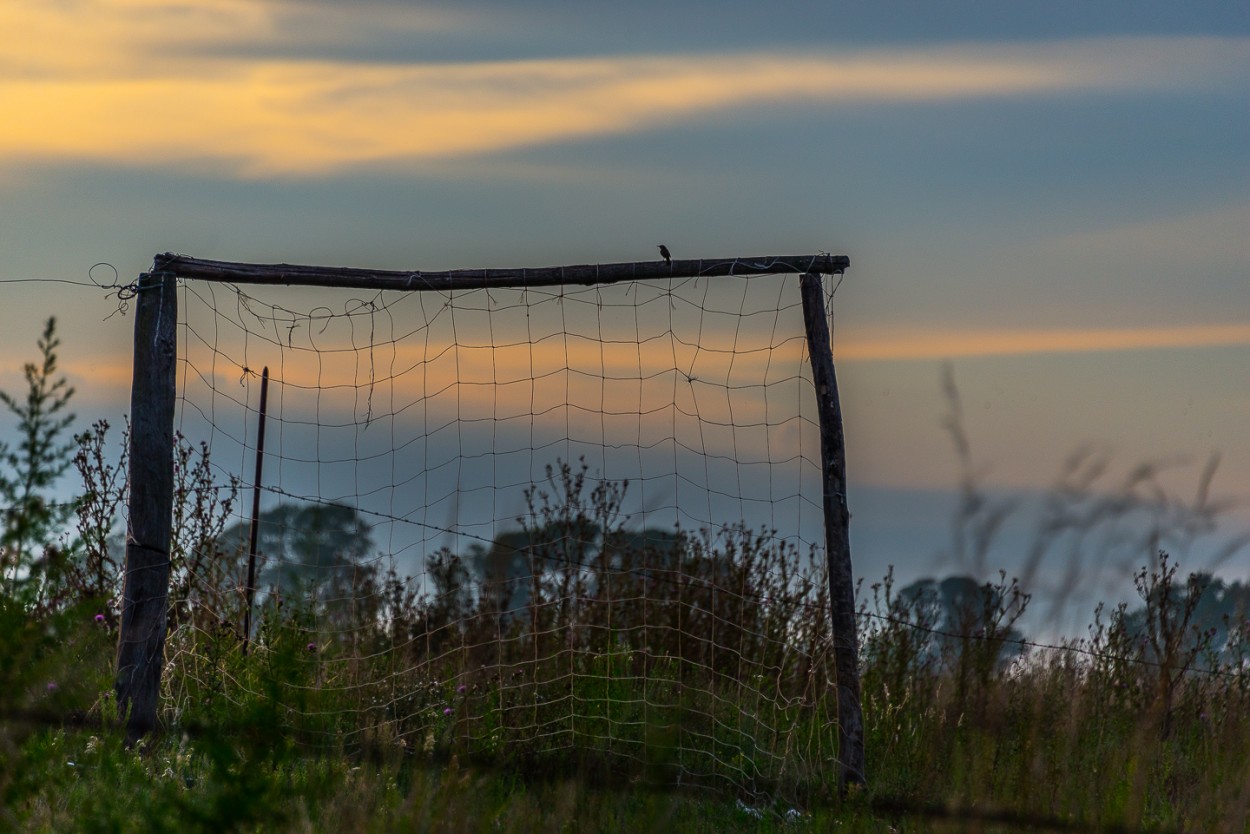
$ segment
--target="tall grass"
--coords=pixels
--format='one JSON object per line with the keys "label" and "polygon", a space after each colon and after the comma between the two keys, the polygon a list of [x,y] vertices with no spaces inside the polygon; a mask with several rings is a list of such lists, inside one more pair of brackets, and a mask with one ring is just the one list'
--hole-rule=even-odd
{"label": "tall grass", "polygon": [[[1250,799],[1250,619],[1229,622],[1228,641],[1217,650],[1191,622],[1203,584],[1178,581],[1178,567],[1166,554],[1136,575],[1141,608],[1098,609],[1087,637],[1050,646],[1031,645],[1014,630],[1030,601],[1007,577],[978,587],[962,617],[944,616],[930,596],[900,593],[887,575],[860,611],[868,786],[845,797],[835,794],[828,655],[817,627],[806,652],[780,651],[782,640],[799,641],[820,577],[796,558],[782,585],[754,563],[779,558],[756,537],[740,531],[726,541],[704,538],[664,551],[664,569],[688,571],[689,581],[658,582],[637,597],[625,592],[626,574],[648,578],[653,566],[598,565],[601,575],[561,612],[561,593],[597,568],[567,551],[534,582],[529,602],[507,624],[482,592],[460,597],[461,611],[444,599],[416,598],[394,572],[351,590],[370,602],[339,608],[274,595],[264,610],[251,653],[244,655],[238,630],[174,595],[170,604],[185,609],[170,637],[162,731],[136,750],[123,747],[109,689],[113,619],[99,597],[36,612],[6,597],[0,660],[6,713],[0,725],[0,775],[5,826],[29,831],[224,830],[302,831],[793,830],[1011,830],[1029,823],[1070,830],[1244,831]],[[770,611],[746,612],[743,593],[728,595],[717,641],[692,640],[661,612],[714,610],[709,588],[695,581],[713,567],[762,599],[776,598],[785,614],[770,633]],[[572,526],[594,517],[594,502],[578,508],[577,472],[555,470],[552,483],[572,485],[535,514],[534,534],[552,531],[550,511]],[[597,618],[595,604],[609,588],[649,611],[619,610],[614,627]],[[743,680],[741,660],[754,654],[768,671],[769,685]],[[741,650],[726,660],[713,654],[728,644]],[[220,528],[201,518],[194,530]]]}
{"label": "tall grass", "polygon": [[[366,687],[327,694],[309,685],[312,670],[297,622],[272,621],[264,650],[246,658],[221,647],[201,646],[204,664],[217,651],[217,683],[179,701],[171,693],[166,730],[137,751],[124,748],[108,692],[109,627],[81,608],[36,623],[6,606],[4,657],[6,704],[0,760],[6,826],[32,831],[221,830],[310,831],[450,830],[454,831],[639,830],[822,830],[836,822],[844,830],[965,830],[969,824],[1014,831],[1010,821],[1033,820],[1077,830],[1244,831],[1250,795],[1250,682],[1245,664],[1224,653],[1203,659],[1203,671],[1170,667],[1116,618],[1102,618],[1086,638],[1055,649],[1031,649],[984,675],[979,660],[965,661],[960,643],[906,624],[916,612],[897,606],[866,631],[864,660],[864,713],[870,770],[868,788],[849,797],[809,793],[806,803],[760,806],[742,799],[725,783],[677,785],[677,765],[657,755],[647,769],[612,767],[591,709],[579,735],[560,745],[483,743],[507,728],[510,712],[488,680],[460,698],[443,690],[408,693],[432,706],[422,735],[386,734]],[[640,686],[665,686],[662,672],[641,683],[621,656],[599,655],[597,674],[579,680],[575,696],[589,703],[637,699]],[[643,741],[661,751],[689,714],[658,712]],[[464,743],[465,714],[481,713],[476,746]],[[1234,638],[1246,646],[1250,631],[1244,622]],[[835,735],[821,738],[831,759]],[[454,703],[455,716],[442,716],[443,703]]]}
{"label": "tall grass", "polygon": [[[558,464],[533,491],[519,531],[477,554],[438,553],[427,565],[434,585],[423,592],[395,570],[335,569],[309,588],[273,588],[243,651],[239,558],[225,529],[237,484],[214,484],[206,449],[181,442],[161,731],[128,749],[111,692],[118,564],[108,540],[126,483],[102,452],[107,426],[80,437],[78,467],[87,483],[72,541],[45,542],[38,558],[23,538],[24,573],[10,571],[0,613],[0,829],[32,831],[789,831],[1066,830],[1243,832],[1250,807],[1250,613],[1228,618],[1219,645],[1196,619],[1207,584],[1162,552],[1134,574],[1140,605],[1095,609],[1087,636],[1051,645],[1029,642],[1017,630],[1032,599],[1014,579],[963,583],[953,612],[930,593],[896,588],[891,574],[870,589],[859,612],[868,785],[839,796],[824,576],[819,561],[778,543],[768,530],[628,532],[618,514],[625,484],[590,483],[584,469]],[[1001,522],[1002,508],[976,501],[968,484],[962,524],[979,558]]]}

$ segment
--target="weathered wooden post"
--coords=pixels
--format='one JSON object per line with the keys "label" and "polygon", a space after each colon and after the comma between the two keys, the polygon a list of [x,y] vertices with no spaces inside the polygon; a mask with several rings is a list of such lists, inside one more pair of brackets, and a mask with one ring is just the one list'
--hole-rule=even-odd
{"label": "weathered wooden post", "polygon": [[177,306],[175,277],[172,273],[154,272],[139,276],[136,307],[129,458],[129,515],[125,551],[125,566],[117,661],[116,694],[120,714],[125,716],[127,740],[133,742],[155,727],[166,634],[174,480],[173,464]]}
{"label": "weathered wooden post", "polygon": [[858,662],[858,644],[852,564],[850,554],[845,445],[840,404],[833,361],[831,339],[824,301],[822,275],[810,272],[802,275],[800,281],[805,326],[818,404],[821,445],[823,494],[834,660],[838,701],[839,747],[839,785],[843,791],[852,783],[865,783],[865,759]]}

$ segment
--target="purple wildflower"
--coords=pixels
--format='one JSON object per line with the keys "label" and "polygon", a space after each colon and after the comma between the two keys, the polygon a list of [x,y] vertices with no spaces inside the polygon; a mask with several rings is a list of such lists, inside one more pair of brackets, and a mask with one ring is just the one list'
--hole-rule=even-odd
{"label": "purple wildflower", "polygon": [[448,707],[444,709],[444,715],[446,716],[450,716],[453,712],[452,707]]}
{"label": "purple wildflower", "polygon": [[106,619],[104,613],[97,613],[94,618],[96,623],[104,623]]}
{"label": "purple wildflower", "polygon": [[53,692],[57,691],[59,687],[57,683],[53,681],[49,681],[46,688],[48,692]]}
{"label": "purple wildflower", "polygon": [[457,693],[461,694],[465,693],[466,689],[466,687],[464,684],[460,684],[457,688]]}
{"label": "purple wildflower", "polygon": [[316,642],[309,642],[306,647],[307,652],[314,652],[317,650],[318,646]]}

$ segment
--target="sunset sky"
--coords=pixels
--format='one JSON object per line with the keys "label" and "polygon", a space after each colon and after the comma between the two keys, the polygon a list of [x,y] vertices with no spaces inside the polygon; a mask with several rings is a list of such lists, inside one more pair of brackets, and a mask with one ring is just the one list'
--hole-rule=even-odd
{"label": "sunset sky", "polygon": [[[1112,490],[1142,462],[1168,463],[1159,483],[1178,500],[1194,501],[1205,460],[1220,453],[1213,493],[1250,502],[1250,5],[1243,2],[784,2],[410,2],[406,0],[8,0],[0,9],[0,264],[4,389],[15,391],[44,317],[57,314],[81,424],[127,411],[132,316],[110,316],[117,303],[85,283],[92,263],[107,262],[128,282],[164,250],[205,258],[417,269],[538,266],[652,259],[659,241],[686,258],[827,252],[850,255],[852,266],[834,300],[835,350],[846,413],[855,568],[872,582],[893,562],[904,576],[950,572],[950,525],[959,470],[944,419],[943,367],[954,372],[975,464],[991,489],[1027,497],[1054,484],[1068,455],[1087,445],[1112,460],[1100,485]],[[1228,512],[1228,532],[1250,527],[1245,503]],[[1244,577],[1245,553],[1221,569]],[[1212,552],[1199,544],[1192,568]]]}

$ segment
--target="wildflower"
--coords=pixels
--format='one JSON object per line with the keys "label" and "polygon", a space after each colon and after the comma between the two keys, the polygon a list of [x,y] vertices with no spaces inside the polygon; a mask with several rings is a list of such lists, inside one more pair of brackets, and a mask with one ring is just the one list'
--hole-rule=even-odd
{"label": "wildflower", "polygon": [[446,707],[443,712],[445,716],[448,716],[452,715],[453,711],[451,707]]}
{"label": "wildflower", "polygon": [[307,652],[315,652],[318,647],[316,642],[309,642],[306,647]]}
{"label": "wildflower", "polygon": [[464,684],[460,684],[456,690],[458,694],[464,694],[466,690],[466,686]]}
{"label": "wildflower", "polygon": [[57,691],[59,687],[57,683],[53,681],[48,681],[46,688],[49,693]]}
{"label": "wildflower", "polygon": [[97,613],[94,618],[95,622],[99,624],[104,623],[106,619],[104,613]]}

